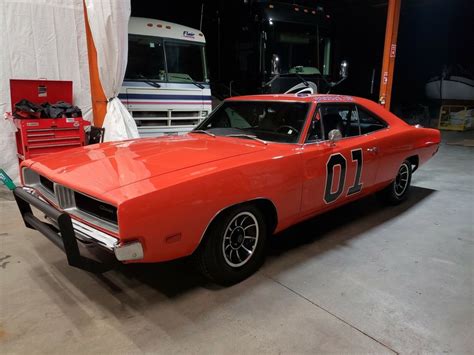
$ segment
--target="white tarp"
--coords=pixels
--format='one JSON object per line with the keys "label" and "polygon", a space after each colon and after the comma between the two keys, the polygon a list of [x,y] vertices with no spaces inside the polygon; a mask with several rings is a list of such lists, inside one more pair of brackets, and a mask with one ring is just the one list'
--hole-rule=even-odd
{"label": "white tarp", "polygon": [[51,80],[73,80],[74,104],[82,108],[83,116],[87,119],[91,119],[91,106],[89,72],[83,6],[83,0],[0,0],[0,7],[0,165],[14,180],[18,182],[18,162],[16,156],[16,146],[11,126],[3,118],[4,113],[11,111],[9,84],[9,79],[34,79],[45,78]]}
{"label": "white tarp", "polygon": [[135,121],[122,103],[117,97],[124,78],[127,63],[128,49],[128,25],[131,9],[130,0],[85,0],[89,23],[92,35],[97,52],[97,56],[100,80],[106,97],[108,98],[107,111],[104,121],[105,134],[104,141],[112,141],[139,137],[138,130]]}

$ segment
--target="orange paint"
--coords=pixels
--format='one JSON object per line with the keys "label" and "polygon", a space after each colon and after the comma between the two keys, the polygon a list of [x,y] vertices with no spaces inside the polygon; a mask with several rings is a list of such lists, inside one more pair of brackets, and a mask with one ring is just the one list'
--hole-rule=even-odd
{"label": "orange paint", "polygon": [[[410,126],[376,103],[362,98],[334,95],[320,95],[301,97],[293,95],[260,95],[262,96],[235,97],[228,100],[273,100],[312,103],[300,139],[295,144],[271,143],[265,144],[251,140],[229,137],[190,133],[186,135],[139,139],[119,142],[111,142],[74,149],[23,162],[23,166],[28,166],[55,182],[118,207],[119,238],[121,242],[140,240],[144,248],[144,259],[135,262],[155,262],[175,259],[194,253],[209,224],[218,213],[227,207],[253,200],[266,199],[274,205],[278,219],[275,233],[306,219],[382,189],[393,181],[402,162],[409,157],[417,155],[421,166],[437,152],[440,141],[439,130]],[[363,135],[344,138],[332,144],[328,142],[304,143],[313,118],[318,104],[342,102],[357,104],[385,121],[388,127]],[[344,186],[340,196],[328,204],[324,199],[327,163],[331,156],[342,154],[347,163]],[[348,190],[355,184],[357,164],[350,154],[353,150],[362,151],[363,162],[360,178],[361,190],[354,193]],[[337,190],[338,176],[331,191]],[[342,174],[341,168],[336,168],[334,174]]]}
{"label": "orange paint", "polygon": [[394,70],[396,55],[396,50],[397,40],[399,21],[401,0],[389,0],[388,7],[385,38],[381,80],[380,84],[379,103],[388,110],[390,110],[393,81]]}
{"label": "orange paint", "polygon": [[100,80],[98,66],[97,53],[89,25],[86,7],[84,2],[84,11],[86,35],[87,42],[88,56],[90,80],[91,95],[93,115],[93,124],[98,127],[102,127],[107,110],[107,99],[104,93]]}

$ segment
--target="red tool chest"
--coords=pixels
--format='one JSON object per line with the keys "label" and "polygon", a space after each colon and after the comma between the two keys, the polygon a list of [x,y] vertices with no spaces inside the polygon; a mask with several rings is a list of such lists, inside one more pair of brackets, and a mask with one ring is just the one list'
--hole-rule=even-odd
{"label": "red tool chest", "polygon": [[[90,124],[81,117],[67,118],[52,118],[18,119],[12,117],[18,130],[16,134],[17,151],[20,161],[42,155],[60,151],[66,149],[85,145],[85,134],[84,127]],[[32,80],[17,80],[11,79],[10,86],[12,109],[16,103],[23,99],[39,104],[44,102],[55,103],[59,100],[73,104],[73,96],[72,81]]]}

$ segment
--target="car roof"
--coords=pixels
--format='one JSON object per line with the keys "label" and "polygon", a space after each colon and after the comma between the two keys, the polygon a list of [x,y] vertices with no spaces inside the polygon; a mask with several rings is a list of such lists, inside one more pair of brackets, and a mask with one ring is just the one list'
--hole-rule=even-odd
{"label": "car roof", "polygon": [[240,96],[232,97],[225,100],[228,101],[281,101],[314,102],[353,102],[358,101],[356,97],[344,95],[322,94],[263,94],[261,95],[252,95]]}
{"label": "car roof", "polygon": [[224,101],[281,101],[290,102],[323,103],[352,103],[361,105],[391,125],[408,125],[403,121],[377,103],[367,99],[353,96],[334,94],[265,94],[261,95],[252,95],[231,97]]}

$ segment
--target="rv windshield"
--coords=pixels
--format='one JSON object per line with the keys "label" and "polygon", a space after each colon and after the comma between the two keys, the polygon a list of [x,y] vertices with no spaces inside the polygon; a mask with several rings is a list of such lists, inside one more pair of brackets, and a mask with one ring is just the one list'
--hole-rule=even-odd
{"label": "rv windshield", "polygon": [[[298,70],[297,67],[301,68],[301,74],[312,74],[320,72],[325,75],[328,75],[330,71],[330,39],[318,34],[317,27],[301,24],[290,23],[279,21],[274,21],[269,31],[270,41],[269,47],[270,53],[278,56],[281,73],[290,73]],[[320,44],[318,47],[318,38],[319,37]]]}
{"label": "rv windshield", "polygon": [[206,81],[206,75],[204,61],[204,46],[194,43],[184,42],[165,41],[165,48],[168,71],[168,80],[178,82],[182,81],[187,82],[191,81],[202,82]]}
{"label": "rv windshield", "polygon": [[165,64],[163,46],[163,40],[157,37],[129,34],[128,62],[125,77],[125,79],[134,80],[144,80],[142,79],[164,81],[165,79]]}
{"label": "rv windshield", "polygon": [[145,80],[179,82],[206,82],[206,72],[204,50],[204,46],[197,43],[169,40],[157,37],[143,35],[129,34],[129,45],[128,62],[124,80]]}

